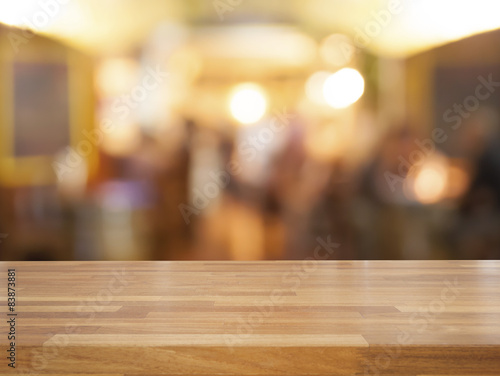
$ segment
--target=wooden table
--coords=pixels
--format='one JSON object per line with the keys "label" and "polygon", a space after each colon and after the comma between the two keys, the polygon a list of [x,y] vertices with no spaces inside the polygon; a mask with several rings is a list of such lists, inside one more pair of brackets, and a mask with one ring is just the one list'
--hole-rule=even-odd
{"label": "wooden table", "polygon": [[[23,371],[29,374],[81,375],[356,375],[500,375],[500,261],[318,261],[231,262],[12,262],[0,264],[2,315],[2,354],[1,375],[12,375]],[[7,268],[15,268],[16,317],[15,369],[8,367],[7,314]]]}

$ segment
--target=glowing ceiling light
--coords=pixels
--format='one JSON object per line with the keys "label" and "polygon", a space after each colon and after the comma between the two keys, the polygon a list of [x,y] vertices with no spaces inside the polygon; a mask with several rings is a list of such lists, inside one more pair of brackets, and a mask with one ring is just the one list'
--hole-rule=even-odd
{"label": "glowing ceiling light", "polygon": [[0,22],[8,25],[15,26],[21,26],[26,27],[26,20],[37,8],[37,0],[30,0],[28,1],[16,1],[2,2],[0,5]]}
{"label": "glowing ceiling light", "polygon": [[364,91],[364,80],[360,73],[356,70],[351,68],[343,68],[330,76],[325,82],[323,86],[323,94],[326,101],[332,108],[344,108],[356,102],[362,95]]}
{"label": "glowing ceiling light", "polygon": [[267,99],[262,89],[258,85],[249,83],[238,85],[234,90],[230,100],[230,112],[235,119],[241,123],[246,124],[254,123],[263,117],[267,108]]}
{"label": "glowing ceiling light", "polygon": [[500,21],[498,17],[498,12],[500,9],[500,3],[496,0],[477,0],[473,2],[466,0],[443,0],[439,1],[429,0],[421,0],[417,2],[409,2],[409,7],[407,11],[408,19],[406,25],[413,30],[420,30],[424,37],[429,36],[438,40],[448,41],[460,38],[480,32],[489,30],[496,29],[500,26]]}

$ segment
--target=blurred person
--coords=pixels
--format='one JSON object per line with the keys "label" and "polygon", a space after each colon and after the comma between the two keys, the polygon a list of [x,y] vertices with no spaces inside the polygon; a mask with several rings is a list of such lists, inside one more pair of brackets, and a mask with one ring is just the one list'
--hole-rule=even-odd
{"label": "blurred person", "polygon": [[277,164],[286,142],[290,127],[280,128],[276,131],[271,128],[272,120],[269,116],[254,124],[237,128],[233,153],[233,160],[238,167],[238,172],[232,177],[229,189],[229,194],[232,211],[232,222],[229,227],[230,250],[234,258],[269,259],[279,259],[283,257],[283,228],[280,216],[281,209],[280,204],[281,193],[275,184],[278,173]]}
{"label": "blurred person", "polygon": [[267,207],[270,214],[277,218],[281,218],[284,255],[285,259],[303,259],[309,257],[314,257],[314,251],[318,245],[317,238],[328,239],[343,246],[333,255],[329,255],[330,259],[350,259],[355,258],[350,240],[352,233],[349,219],[348,210],[351,201],[349,196],[351,177],[348,169],[342,158],[335,158],[329,161],[316,159],[305,150],[305,126],[301,119],[297,118],[288,125],[286,141],[283,147],[273,160],[268,194]]}
{"label": "blurred person", "polygon": [[311,245],[308,249],[314,249],[312,241],[319,237],[323,239],[330,238],[332,242],[338,243],[341,245],[334,254],[330,255],[329,259],[355,259],[360,258],[354,245],[354,229],[350,213],[353,200],[354,190],[353,171],[349,168],[345,158],[338,158],[328,165],[325,173],[326,177],[326,183],[319,192],[317,199],[312,208],[310,215],[311,219],[309,225],[309,229],[308,233],[311,238]]}
{"label": "blurred person", "polygon": [[380,141],[371,161],[361,170],[359,178],[359,195],[354,202],[354,216],[358,234],[357,239],[361,259],[393,259],[420,258],[427,253],[423,230],[421,221],[415,220],[419,208],[406,196],[404,182],[412,168],[409,156],[416,148],[415,142],[416,134],[408,125],[404,124],[389,131]]}
{"label": "blurred person", "polygon": [[454,229],[454,246],[457,252],[455,256],[464,259],[500,259],[500,197],[500,129],[499,115],[497,110],[489,107],[484,107],[471,114],[469,118],[464,120],[462,138],[464,151],[472,163],[472,177],[470,185],[461,202],[459,212],[460,216]]}
{"label": "blurred person", "polygon": [[151,165],[156,165],[155,173],[152,180],[158,194],[158,202],[153,207],[153,214],[152,218],[153,226],[153,259],[159,260],[182,259],[191,250],[193,231],[192,227],[186,224],[179,210],[179,204],[189,202],[189,177],[192,166],[192,154],[193,140],[197,131],[198,127],[195,121],[186,118],[172,124],[167,134],[161,136],[169,142],[165,145],[151,139],[151,143],[157,144],[156,153],[150,155]]}
{"label": "blurred person", "polygon": [[281,135],[282,139],[280,147],[273,156],[270,162],[269,171],[269,177],[265,195],[264,208],[266,215],[266,220],[272,227],[275,233],[269,234],[269,246],[280,247],[279,253],[274,249],[274,253],[277,258],[294,259],[301,259],[305,257],[306,246],[304,236],[305,229],[304,212],[311,203],[303,187],[304,183],[308,183],[306,163],[307,159],[303,145],[304,141],[304,132],[303,125],[299,120],[293,119]]}

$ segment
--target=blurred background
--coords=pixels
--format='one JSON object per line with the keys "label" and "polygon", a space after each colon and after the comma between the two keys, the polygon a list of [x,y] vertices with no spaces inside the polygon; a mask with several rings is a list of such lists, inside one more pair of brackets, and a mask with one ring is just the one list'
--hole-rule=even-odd
{"label": "blurred background", "polygon": [[319,238],[340,244],[330,259],[499,259],[500,253],[500,3],[492,0],[388,0],[20,0],[0,2],[0,260],[239,260],[298,259],[314,257]]}

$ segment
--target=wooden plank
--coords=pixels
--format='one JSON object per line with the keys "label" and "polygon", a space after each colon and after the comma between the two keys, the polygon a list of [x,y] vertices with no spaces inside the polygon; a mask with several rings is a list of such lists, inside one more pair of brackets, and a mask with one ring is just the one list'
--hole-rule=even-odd
{"label": "wooden plank", "polygon": [[[275,261],[270,262],[18,262],[0,263],[0,285],[7,287],[7,268],[16,268],[16,370],[7,367],[7,358],[0,367],[0,376],[17,374],[122,376],[129,375],[405,375],[413,376],[450,375],[500,375],[500,261],[327,261],[307,263],[303,261]],[[7,322],[7,288],[0,288],[0,314]],[[1,339],[2,351],[8,350],[7,332],[4,328]]]}

